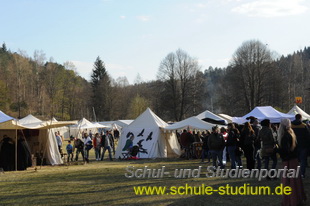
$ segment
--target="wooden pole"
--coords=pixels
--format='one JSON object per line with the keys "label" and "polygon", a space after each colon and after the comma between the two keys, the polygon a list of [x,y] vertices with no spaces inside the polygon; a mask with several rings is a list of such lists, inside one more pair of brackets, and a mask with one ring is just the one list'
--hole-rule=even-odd
{"label": "wooden pole", "polygon": [[15,171],[17,171],[17,154],[18,156],[17,147],[18,149],[17,144],[18,139],[17,136],[17,119],[15,119],[16,126],[15,124],[16,127],[15,132]]}

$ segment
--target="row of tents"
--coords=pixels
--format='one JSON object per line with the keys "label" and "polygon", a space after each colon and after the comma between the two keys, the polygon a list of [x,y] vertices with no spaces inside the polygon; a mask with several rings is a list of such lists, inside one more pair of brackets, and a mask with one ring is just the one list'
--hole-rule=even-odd
{"label": "row of tents", "polygon": [[84,118],[79,121],[58,121],[54,118],[49,121],[43,121],[31,115],[19,120],[16,120],[0,111],[0,141],[4,134],[17,139],[17,131],[24,131],[28,139],[27,140],[31,147],[33,153],[40,153],[46,159],[46,163],[53,165],[62,164],[63,162],[58,150],[55,137],[55,131],[59,131],[67,138],[71,135],[75,137],[81,137],[81,131],[90,130],[94,133],[101,129],[116,129],[122,132],[116,150],[115,158],[122,157],[123,150],[130,133],[134,134],[135,138],[132,144],[140,146],[145,152],[140,154],[140,158],[157,158],[176,157],[181,154],[181,149],[174,131],[183,129],[194,130],[209,130],[214,126],[219,124],[224,125],[231,122],[242,124],[248,121],[248,117],[252,116],[256,118],[260,121],[264,119],[270,119],[272,123],[279,123],[283,117],[293,120],[296,113],[301,114],[304,119],[310,119],[308,114],[295,105],[286,115],[269,106],[255,108],[249,113],[241,117],[231,117],[225,114],[216,115],[208,110],[198,115],[172,124],[168,124],[159,117],[152,111],[149,108],[134,120],[122,120],[106,122],[93,123]]}

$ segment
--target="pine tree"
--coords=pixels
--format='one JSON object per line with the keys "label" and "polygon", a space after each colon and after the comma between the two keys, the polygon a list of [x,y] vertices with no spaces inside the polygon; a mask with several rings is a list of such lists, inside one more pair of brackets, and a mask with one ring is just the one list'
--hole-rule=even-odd
{"label": "pine tree", "polygon": [[94,69],[91,71],[93,72],[91,76],[91,84],[94,91],[97,91],[100,81],[101,80],[105,77],[107,76],[107,74],[104,62],[101,60],[99,56],[98,56],[94,64]]}
{"label": "pine tree", "polygon": [[104,62],[101,60],[99,56],[98,56],[94,64],[94,69],[91,71],[93,72],[91,76],[91,83],[93,92],[92,101],[92,105],[95,111],[96,116],[94,116],[94,119],[99,120],[106,120],[108,117],[109,119],[108,114],[106,101],[110,85],[110,82],[108,74],[106,70]]}
{"label": "pine tree", "polygon": [[5,53],[7,52],[7,48],[5,43],[3,43],[1,49],[2,52]]}

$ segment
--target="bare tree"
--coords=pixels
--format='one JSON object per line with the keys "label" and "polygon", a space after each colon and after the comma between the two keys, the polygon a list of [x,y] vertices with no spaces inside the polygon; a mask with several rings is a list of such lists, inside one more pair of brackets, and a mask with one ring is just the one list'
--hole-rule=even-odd
{"label": "bare tree", "polygon": [[272,69],[272,63],[273,59],[270,51],[267,46],[259,41],[255,40],[251,40],[245,42],[238,48],[234,54],[231,62],[231,66],[230,75],[233,75],[234,77],[232,82],[230,82],[231,86],[235,87],[236,91],[237,92],[233,94],[238,96],[242,95],[242,99],[244,100],[243,105],[247,111],[251,110],[256,106],[262,105],[264,102],[264,98],[265,86],[267,83],[268,77],[271,73]]}
{"label": "bare tree", "polygon": [[170,53],[164,58],[160,64],[158,73],[157,78],[165,83],[163,94],[165,97],[164,99],[167,109],[173,112],[173,116],[176,121],[183,119],[186,113],[190,110],[192,98],[191,99],[191,94],[193,91],[193,85],[196,74],[200,68],[196,59],[188,55],[185,51],[179,49],[174,53]]}

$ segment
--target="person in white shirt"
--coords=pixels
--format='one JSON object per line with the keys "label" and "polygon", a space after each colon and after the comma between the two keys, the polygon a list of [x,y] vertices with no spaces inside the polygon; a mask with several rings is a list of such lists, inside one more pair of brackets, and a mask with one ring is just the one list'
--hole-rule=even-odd
{"label": "person in white shirt", "polygon": [[55,135],[57,143],[57,144],[59,151],[60,154],[62,154],[62,140],[60,135],[56,132],[55,131]]}
{"label": "person in white shirt", "polygon": [[83,139],[84,145],[84,158],[87,163],[89,163],[89,150],[90,150],[92,146],[92,142],[91,138],[86,134],[88,133],[84,133]]}

